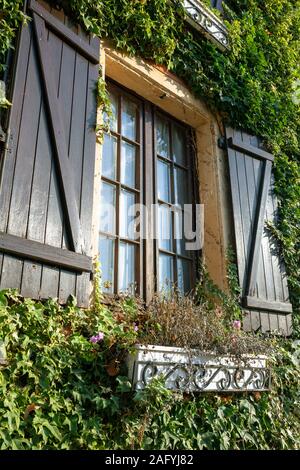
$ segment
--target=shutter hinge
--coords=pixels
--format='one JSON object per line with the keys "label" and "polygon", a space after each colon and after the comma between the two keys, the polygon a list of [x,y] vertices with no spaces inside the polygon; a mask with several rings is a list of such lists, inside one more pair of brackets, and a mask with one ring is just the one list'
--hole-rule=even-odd
{"label": "shutter hinge", "polygon": [[218,138],[218,147],[223,150],[226,150],[227,146],[227,144],[225,136],[222,136]]}

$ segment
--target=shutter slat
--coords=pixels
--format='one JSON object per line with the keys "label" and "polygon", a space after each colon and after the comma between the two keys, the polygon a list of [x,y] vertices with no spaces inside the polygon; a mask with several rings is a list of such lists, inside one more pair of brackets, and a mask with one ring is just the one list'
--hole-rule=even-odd
{"label": "shutter slat", "polygon": [[228,147],[254,157],[254,158],[265,159],[270,161],[274,161],[274,159],[273,155],[261,149],[250,144],[246,144],[246,143],[238,139],[234,138],[229,138],[227,142],[228,142]]}
{"label": "shutter slat", "polygon": [[292,305],[288,302],[277,302],[265,301],[252,296],[247,296],[243,298],[243,304],[245,307],[249,307],[263,309],[269,311],[281,312],[281,313],[285,312],[288,313],[292,312]]}
{"label": "shutter slat", "polygon": [[[229,164],[229,168],[231,185],[234,190],[232,190],[232,200],[234,215],[234,220],[235,232],[238,233],[243,234],[243,227],[242,220],[241,207],[239,193],[239,183],[237,169],[237,164],[236,160],[237,158],[236,153],[237,152],[233,151],[228,154]],[[244,239],[243,235],[239,238],[239,242],[236,246],[237,256],[240,261],[239,262],[238,270],[240,286],[243,286],[245,278],[245,256]],[[235,132],[231,129],[228,129],[227,133],[231,133]]]}
{"label": "shutter slat", "polygon": [[0,233],[0,249],[7,253],[14,254],[18,257],[27,258],[52,265],[61,267],[80,272],[92,272],[92,262],[91,258],[84,255],[54,247],[49,245],[45,245],[41,243],[8,234]]}

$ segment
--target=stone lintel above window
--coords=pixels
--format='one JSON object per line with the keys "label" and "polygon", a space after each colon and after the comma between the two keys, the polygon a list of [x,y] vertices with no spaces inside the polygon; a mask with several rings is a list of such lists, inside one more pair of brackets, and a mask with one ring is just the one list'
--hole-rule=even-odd
{"label": "stone lintel above window", "polygon": [[212,11],[199,0],[184,0],[184,6],[187,13],[187,20],[189,24],[203,34],[210,40],[216,44],[221,50],[229,49],[229,44],[228,31],[222,20],[215,15]]}

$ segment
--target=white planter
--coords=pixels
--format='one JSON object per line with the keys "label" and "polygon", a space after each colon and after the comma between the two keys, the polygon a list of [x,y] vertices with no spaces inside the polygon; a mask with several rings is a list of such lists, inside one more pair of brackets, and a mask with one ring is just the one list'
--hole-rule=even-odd
{"label": "white planter", "polygon": [[267,366],[267,356],[244,356],[238,359],[232,356],[220,356],[210,353],[204,353],[194,350],[190,351],[182,348],[149,345],[145,346],[136,345],[134,353],[129,355],[127,359],[128,375],[134,390],[141,390],[155,377],[163,375],[166,388],[188,392],[206,392],[210,391],[219,392],[264,391],[270,389],[271,373]]}

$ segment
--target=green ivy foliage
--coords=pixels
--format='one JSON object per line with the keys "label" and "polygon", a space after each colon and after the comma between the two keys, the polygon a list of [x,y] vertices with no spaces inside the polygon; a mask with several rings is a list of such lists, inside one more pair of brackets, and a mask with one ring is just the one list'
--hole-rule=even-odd
{"label": "green ivy foliage", "polygon": [[[105,429],[110,427],[109,423],[122,407],[121,402],[127,398],[121,394],[130,387],[127,378],[120,376],[112,382],[111,377],[117,374],[115,358],[119,357],[116,342],[127,350],[136,339],[134,327],[130,320],[131,311],[129,301],[123,307],[127,315],[127,324],[115,322],[110,311],[103,307],[95,313],[79,310],[72,298],[67,307],[62,308],[52,299],[44,304],[20,298],[16,292],[1,292],[0,294],[0,337],[6,344],[8,365],[0,370],[0,449],[7,449],[96,449],[108,448],[108,444]],[[101,343],[91,343],[90,338],[100,332],[104,337]]]}
{"label": "green ivy foliage", "polygon": [[[247,394],[224,395],[205,394],[187,395],[166,390],[159,379],[152,382],[144,391],[132,392],[122,362],[122,352],[127,352],[137,339],[132,320],[138,315],[133,299],[127,299],[121,304],[118,321],[104,306],[90,311],[83,311],[77,308],[73,298],[64,309],[51,299],[44,303],[22,299],[15,291],[1,291],[0,296],[0,340],[5,341],[8,364],[0,368],[0,449],[91,449],[300,449],[299,344],[285,342],[279,344],[273,358],[273,387],[271,392]],[[103,340],[95,344],[90,341],[90,337],[100,332],[104,334]]]}
{"label": "green ivy foliage", "polygon": [[3,71],[5,64],[5,57],[7,50],[13,45],[13,40],[21,22],[25,20],[25,16],[22,11],[23,5],[23,0],[1,0],[0,3],[0,72]]}

